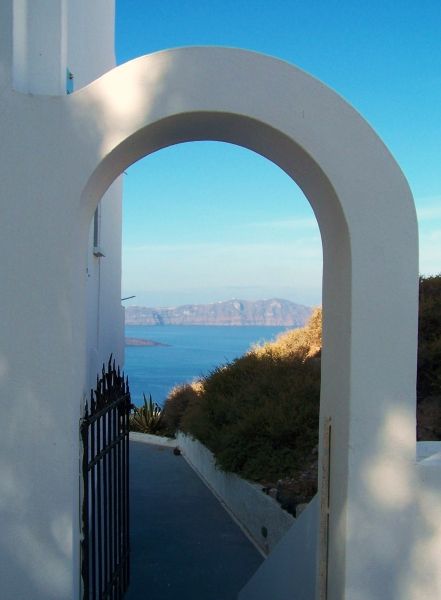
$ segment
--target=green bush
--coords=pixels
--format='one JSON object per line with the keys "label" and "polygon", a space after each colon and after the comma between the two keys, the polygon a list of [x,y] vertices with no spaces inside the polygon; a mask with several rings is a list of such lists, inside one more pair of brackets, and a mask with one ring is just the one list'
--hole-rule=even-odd
{"label": "green bush", "polygon": [[201,441],[214,453],[218,465],[224,470],[236,472],[247,478],[255,480],[272,480],[288,475],[298,468],[317,443],[319,406],[320,376],[318,368],[309,361],[247,355],[214,372],[204,380],[204,394],[189,406],[181,421],[181,428]]}
{"label": "green bush", "polygon": [[417,390],[419,400],[429,396],[441,394],[441,275],[430,277],[420,277],[419,312],[418,355],[418,367]]}
{"label": "green bush", "polygon": [[201,387],[200,382],[194,382],[175,386],[168,395],[164,405],[163,414],[164,424],[170,432],[174,433],[181,428],[181,421],[183,416],[189,405],[194,402],[196,398],[201,391]]}

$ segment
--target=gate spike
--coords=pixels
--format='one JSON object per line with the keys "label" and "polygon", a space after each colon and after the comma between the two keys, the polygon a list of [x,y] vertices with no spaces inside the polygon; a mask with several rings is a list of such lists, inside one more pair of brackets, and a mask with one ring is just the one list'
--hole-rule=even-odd
{"label": "gate spike", "polygon": [[88,410],[88,403],[87,398],[85,398],[84,407],[84,418],[87,419],[89,415]]}

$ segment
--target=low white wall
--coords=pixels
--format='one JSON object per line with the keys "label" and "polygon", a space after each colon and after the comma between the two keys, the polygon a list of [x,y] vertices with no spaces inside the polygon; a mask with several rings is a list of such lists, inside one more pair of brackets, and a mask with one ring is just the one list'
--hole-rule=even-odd
{"label": "low white wall", "polygon": [[177,441],[171,438],[137,432],[130,432],[129,437],[131,441],[144,443],[154,445],[169,447],[173,448],[177,446]]}
{"label": "low white wall", "polygon": [[429,454],[417,463],[416,471],[417,475],[417,498],[418,502],[414,524],[415,538],[410,554],[410,567],[408,571],[408,596],[413,600],[430,600],[441,597],[441,460],[441,442],[425,442],[421,449],[430,450]]}
{"label": "low white wall", "polygon": [[293,591],[301,590],[298,596],[299,600],[315,600],[317,547],[319,512],[318,496],[315,496],[282,539],[240,592],[237,600],[294,600]]}
{"label": "low white wall", "polygon": [[416,454],[417,462],[420,462],[437,453],[441,452],[441,441],[418,441],[417,444],[417,452]]}
{"label": "low white wall", "polygon": [[263,492],[261,486],[249,482],[234,474],[224,472],[216,467],[213,455],[207,448],[197,441],[179,432],[176,442],[185,458],[232,515],[239,523],[256,545],[265,555],[271,552],[295,521],[294,517],[280,507],[277,501]]}

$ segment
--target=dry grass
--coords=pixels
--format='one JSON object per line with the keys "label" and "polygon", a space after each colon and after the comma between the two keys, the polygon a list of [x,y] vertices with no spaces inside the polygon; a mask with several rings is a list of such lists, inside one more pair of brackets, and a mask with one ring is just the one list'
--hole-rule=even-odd
{"label": "dry grass", "polygon": [[276,356],[282,358],[297,358],[304,361],[307,359],[320,356],[322,341],[322,309],[318,306],[313,312],[306,326],[301,328],[290,330],[279,335],[274,342],[268,342],[262,345],[256,345],[248,353],[260,357],[267,355]]}

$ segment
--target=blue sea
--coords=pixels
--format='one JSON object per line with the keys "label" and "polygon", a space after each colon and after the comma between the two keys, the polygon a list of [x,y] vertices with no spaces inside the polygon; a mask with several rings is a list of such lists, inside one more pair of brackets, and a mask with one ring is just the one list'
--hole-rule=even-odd
{"label": "blue sea", "polygon": [[253,344],[274,339],[278,333],[285,331],[288,327],[236,326],[151,326],[131,325],[126,327],[126,337],[146,339],[166,344],[168,346],[128,346],[125,350],[125,372],[129,379],[132,401],[136,406],[143,403],[143,391],[147,397],[151,394],[154,401],[162,406],[169,392],[175,385],[184,383],[207,374],[218,366],[229,362],[245,353]]}

